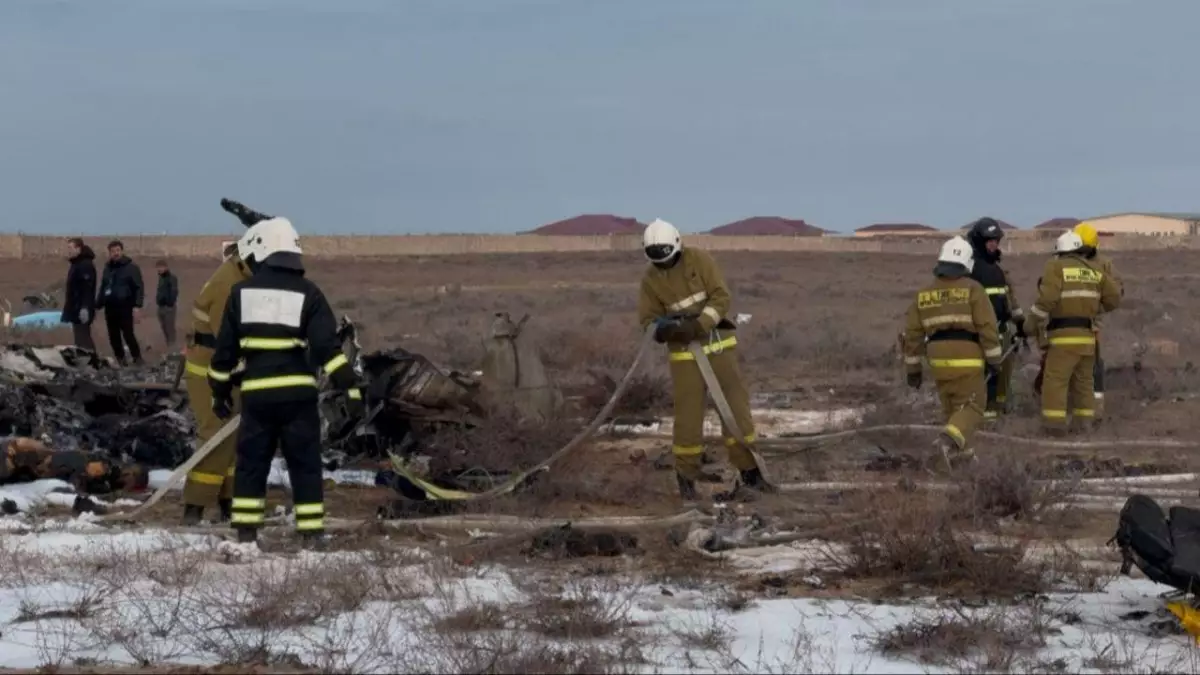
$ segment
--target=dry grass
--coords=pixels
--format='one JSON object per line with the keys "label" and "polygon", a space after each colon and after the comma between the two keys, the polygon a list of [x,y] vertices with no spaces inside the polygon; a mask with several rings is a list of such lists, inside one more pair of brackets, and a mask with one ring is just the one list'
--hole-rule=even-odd
{"label": "dry grass", "polygon": [[1047,638],[1052,630],[1050,617],[1036,604],[1013,608],[998,608],[979,610],[956,608],[936,610],[874,636],[873,647],[886,656],[912,659],[922,664],[955,668],[971,672],[1014,672],[1020,667],[1037,666],[1036,652],[1047,644]]}

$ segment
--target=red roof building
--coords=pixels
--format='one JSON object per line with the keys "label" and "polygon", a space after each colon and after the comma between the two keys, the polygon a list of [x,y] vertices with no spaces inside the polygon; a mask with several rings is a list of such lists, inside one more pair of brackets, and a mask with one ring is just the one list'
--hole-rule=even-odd
{"label": "red roof building", "polygon": [[584,235],[593,236],[641,234],[646,226],[633,218],[626,218],[608,214],[590,214],[578,216],[548,224],[531,231],[529,234],[548,235]]}
{"label": "red roof building", "polygon": [[934,234],[938,232],[937,229],[927,225],[916,223],[879,223],[867,226],[855,230],[855,236],[901,235],[924,234]]}
{"label": "red roof building", "polygon": [[1059,218],[1053,218],[1035,226],[1033,229],[1038,230],[1052,230],[1065,231],[1073,228],[1082,221],[1076,218],[1069,218],[1061,217]]}
{"label": "red roof building", "polygon": [[706,234],[726,236],[823,236],[827,231],[811,225],[802,220],[778,217],[758,216],[748,218],[723,225],[712,229]]}

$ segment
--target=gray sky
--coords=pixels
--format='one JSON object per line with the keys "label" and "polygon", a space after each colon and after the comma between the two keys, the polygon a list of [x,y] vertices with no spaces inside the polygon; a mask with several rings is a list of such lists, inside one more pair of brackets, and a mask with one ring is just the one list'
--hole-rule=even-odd
{"label": "gray sky", "polygon": [[219,232],[238,227],[216,204],[223,195],[293,219],[302,233],[512,232],[581,213],[610,212],[646,220],[661,216],[692,232],[751,215],[785,215],[841,231],[878,221],[919,221],[947,228],[987,213],[1025,227],[1047,218],[1129,210],[1200,210],[1200,84],[1194,68],[1200,2],[1192,0],[307,0],[1,0],[0,10],[0,230],[36,232]]}

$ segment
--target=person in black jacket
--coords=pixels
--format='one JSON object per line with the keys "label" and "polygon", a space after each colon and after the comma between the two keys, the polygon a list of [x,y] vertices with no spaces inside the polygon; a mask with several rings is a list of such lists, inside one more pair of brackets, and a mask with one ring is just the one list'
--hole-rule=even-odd
{"label": "person in black jacket", "polygon": [[177,277],[170,271],[166,260],[159,260],[156,264],[156,269],[159,277],[156,292],[156,301],[158,318],[168,349],[173,348],[176,343],[176,307],[179,290]]}
{"label": "person in black jacket", "polygon": [[[335,315],[321,290],[305,277],[297,232],[286,218],[272,218],[252,226],[238,243],[239,255],[255,272],[250,279],[235,284],[226,303],[208,373],[214,414],[223,421],[233,415],[232,387],[240,385],[242,411],[238,439],[231,521],[241,544],[254,545],[265,518],[267,481],[276,446],[281,446],[292,486],[296,529],[307,542],[321,541],[324,531],[323,474],[317,376],[312,366],[319,365],[335,388],[346,392],[348,410],[361,415],[362,400],[355,373],[338,341]],[[241,360],[245,368],[234,372]]]}
{"label": "person in black jacket", "polygon": [[1002,346],[1006,353],[1000,372],[987,380],[987,404],[984,419],[995,419],[1007,410],[1012,376],[1016,359],[1012,346],[1018,341],[1024,342],[1027,338],[1024,329],[1024,314],[1014,294],[1010,280],[999,264],[1001,258],[1000,243],[1005,234],[997,220],[984,216],[970,226],[967,236],[974,253],[974,264],[970,276],[984,287],[995,313]]}
{"label": "person in black jacket", "polygon": [[144,299],[144,287],[140,268],[123,252],[123,243],[117,239],[108,244],[109,260],[103,272],[97,308],[105,310],[105,321],[111,347],[119,363],[126,365],[125,351],[127,347],[135,365],[143,364],[140,348],[134,330],[135,323],[139,318]]}
{"label": "person in black jacket", "polygon": [[95,346],[91,333],[91,326],[95,313],[97,281],[93,250],[83,242],[81,238],[75,237],[67,240],[67,253],[70,264],[65,285],[63,310],[61,317],[61,321],[72,325],[74,345],[94,352]]}

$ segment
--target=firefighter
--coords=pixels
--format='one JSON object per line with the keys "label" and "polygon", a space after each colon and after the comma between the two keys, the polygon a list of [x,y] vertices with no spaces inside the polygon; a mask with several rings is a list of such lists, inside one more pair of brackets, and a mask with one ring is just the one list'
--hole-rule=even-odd
{"label": "firefighter", "polygon": [[[1043,427],[1051,434],[1060,435],[1068,429],[1068,411],[1074,428],[1087,428],[1094,416],[1093,371],[1096,352],[1095,318],[1102,312],[1114,311],[1120,303],[1120,291],[1112,276],[1103,272],[1098,263],[1087,258],[1084,244],[1079,234],[1069,230],[1058,238],[1055,246],[1056,256],[1046,263],[1039,285],[1039,296],[1026,318],[1026,332],[1038,336],[1039,343],[1047,346],[1041,393]],[[1073,398],[1073,408],[1068,408],[1068,397]]]}
{"label": "firefighter", "polygon": [[[1074,227],[1074,232],[1079,235],[1084,247],[1084,254],[1087,259],[1096,263],[1102,273],[1110,277],[1117,286],[1122,298],[1124,290],[1119,276],[1115,271],[1111,258],[1100,254],[1098,250],[1098,233],[1094,226],[1086,222],[1082,222]],[[1098,315],[1093,322],[1093,326],[1096,337],[1095,364],[1093,371],[1094,411],[1097,422],[1103,415],[1104,407],[1104,362],[1102,357],[1100,339],[1100,328],[1103,315]]]}
{"label": "firefighter", "polygon": [[697,499],[696,481],[717,482],[721,479],[703,470],[703,424],[705,412],[706,385],[688,344],[701,342],[743,438],[737,440],[723,422],[723,433],[730,463],[739,471],[740,480],[733,493],[741,486],[762,493],[775,489],[766,480],[752,447],[756,439],[747,389],[742,379],[735,350],[737,343],[734,323],[728,319],[731,297],[721,272],[711,255],[701,250],[682,247],[680,232],[668,222],[657,219],[643,231],[643,251],[650,264],[642,277],[638,305],[638,320],[644,330],[656,322],[655,340],[668,346],[674,405],[673,452],[677,480],[681,496],[688,501]]}
{"label": "firefighter", "polygon": [[[207,378],[210,361],[215,348],[225,305],[233,285],[251,277],[250,266],[238,255],[235,243],[223,247],[223,262],[203,286],[192,307],[192,328],[185,355],[185,383],[191,408],[197,422],[197,440],[201,446],[225,424],[213,414],[212,397]],[[207,456],[188,474],[184,490],[184,505],[183,524],[196,525],[202,520],[205,507],[219,505],[220,521],[230,520],[233,491],[236,437],[231,435]],[[270,217],[246,208],[236,202],[222,199],[222,207],[235,214],[247,228]],[[232,396],[231,412],[238,412],[239,398],[235,389]]]}
{"label": "firefighter", "polygon": [[[319,364],[336,389],[346,392],[348,407],[361,417],[361,393],[355,385],[355,374],[339,344],[333,311],[320,289],[304,276],[299,236],[287,218],[272,218],[252,226],[238,243],[240,257],[252,267],[253,277],[234,286],[227,302],[208,374],[215,415],[224,421],[233,415],[233,387],[240,383],[242,415],[237,442],[237,463],[231,519],[240,543],[254,543],[265,518],[267,480],[276,446],[281,446],[290,477],[297,530],[305,540],[321,539],[324,531],[323,476],[317,378],[310,363]],[[235,373],[240,360],[245,366]]]}
{"label": "firefighter", "polygon": [[1001,257],[1000,245],[1004,232],[997,221],[989,217],[984,217],[972,224],[966,236],[973,250],[973,265],[970,276],[982,285],[995,312],[1002,351],[1008,355],[1002,362],[1000,372],[987,380],[987,403],[984,413],[985,419],[993,419],[1006,412],[1011,384],[1011,378],[1016,359],[1012,346],[1016,340],[1024,341],[1026,337],[1024,330],[1023,314],[1006,273],[999,265]]}
{"label": "firefighter", "polygon": [[971,442],[974,431],[983,418],[987,394],[987,380],[1000,371],[1002,352],[995,312],[983,285],[971,278],[974,263],[971,244],[963,237],[955,237],[943,244],[934,269],[935,281],[918,291],[907,311],[904,348],[908,386],[918,390],[922,384],[922,356],[929,363],[947,421],[935,443],[935,449],[951,467],[955,461],[972,457]]}

